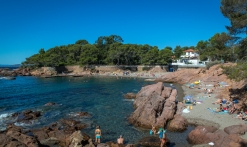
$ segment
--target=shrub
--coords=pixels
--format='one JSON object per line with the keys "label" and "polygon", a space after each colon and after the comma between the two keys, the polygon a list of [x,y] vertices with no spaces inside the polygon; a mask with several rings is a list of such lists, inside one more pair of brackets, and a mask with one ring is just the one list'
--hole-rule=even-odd
{"label": "shrub", "polygon": [[207,70],[211,67],[215,65],[223,63],[220,61],[214,61],[212,62],[208,62],[206,65]]}

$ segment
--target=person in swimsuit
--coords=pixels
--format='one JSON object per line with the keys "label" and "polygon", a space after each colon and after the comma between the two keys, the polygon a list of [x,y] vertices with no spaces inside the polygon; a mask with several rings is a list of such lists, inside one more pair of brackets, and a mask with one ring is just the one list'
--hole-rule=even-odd
{"label": "person in swimsuit", "polygon": [[124,143],[124,139],[121,134],[120,136],[117,140],[118,145],[119,144],[123,144]]}
{"label": "person in swimsuit", "polygon": [[95,132],[95,141],[96,143],[100,143],[100,139],[102,134],[101,133],[100,126],[97,126]]}
{"label": "person in swimsuit", "polygon": [[159,134],[160,142],[162,140],[163,136],[163,132],[164,132],[163,128],[160,128],[157,134]]}

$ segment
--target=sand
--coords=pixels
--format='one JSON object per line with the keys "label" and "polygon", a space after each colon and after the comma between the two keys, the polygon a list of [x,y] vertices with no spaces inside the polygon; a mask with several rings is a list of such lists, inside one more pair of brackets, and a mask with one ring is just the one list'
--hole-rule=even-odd
{"label": "sand", "polygon": [[[205,95],[203,90],[196,87],[194,89],[190,89],[188,86],[184,85],[182,86],[185,95],[192,95],[195,100],[198,100],[203,102],[200,104],[196,104],[196,106],[193,106],[189,113],[183,113],[182,116],[184,116],[189,122],[190,123],[198,125],[205,125],[214,126],[222,130],[226,127],[234,125],[238,125],[247,123],[247,122],[244,121],[236,118],[236,114],[227,114],[229,113],[220,114],[209,111],[208,108],[215,108],[219,107],[219,104],[212,104],[213,101],[214,103],[217,99],[215,97],[218,93],[222,92],[226,87],[221,87],[217,89],[216,90],[209,98],[207,94],[206,93]],[[244,135],[240,137],[244,138],[242,139],[247,139],[247,135]]]}

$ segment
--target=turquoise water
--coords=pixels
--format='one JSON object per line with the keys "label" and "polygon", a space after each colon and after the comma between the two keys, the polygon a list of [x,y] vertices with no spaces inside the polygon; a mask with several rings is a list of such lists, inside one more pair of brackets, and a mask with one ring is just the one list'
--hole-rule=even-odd
{"label": "turquoise water", "polygon": [[[40,127],[50,124],[62,118],[71,118],[76,112],[85,111],[90,113],[91,117],[87,118],[75,118],[87,124],[87,128],[83,131],[93,137],[94,130],[96,125],[100,125],[103,135],[102,142],[111,141],[115,141],[122,134],[127,143],[135,143],[143,137],[149,135],[149,130],[137,128],[129,124],[127,120],[128,116],[134,111],[133,106],[133,101],[124,99],[123,94],[130,92],[137,93],[143,86],[154,83],[144,81],[144,79],[137,79],[129,78],[117,79],[113,77],[66,77],[50,78],[28,77],[17,77],[16,80],[8,80],[0,79],[0,128],[4,129],[6,123],[11,121],[8,116],[15,112],[29,109],[42,111],[42,117],[30,124],[15,124],[31,128]],[[173,142],[173,146],[189,146],[186,140],[186,136],[193,127],[189,127],[188,130],[182,133],[176,133],[168,132],[168,138]],[[51,107],[47,107],[43,106],[48,102],[54,102],[59,104]]]}

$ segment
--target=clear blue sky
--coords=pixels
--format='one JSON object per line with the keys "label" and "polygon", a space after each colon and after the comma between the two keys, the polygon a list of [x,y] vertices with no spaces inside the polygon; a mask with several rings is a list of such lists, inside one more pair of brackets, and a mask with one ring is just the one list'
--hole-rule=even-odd
{"label": "clear blue sky", "polygon": [[207,40],[216,33],[226,32],[225,26],[230,24],[228,19],[224,18],[220,11],[220,0],[0,0],[0,64],[19,64],[27,58],[36,53],[42,48],[46,50],[55,46],[71,44],[80,39],[85,39],[92,43],[100,36],[108,36],[113,34],[121,36],[125,43],[140,44],[148,44],[154,46],[158,46],[160,50],[167,46],[175,47],[176,45],[185,46],[195,46],[199,40]]}

